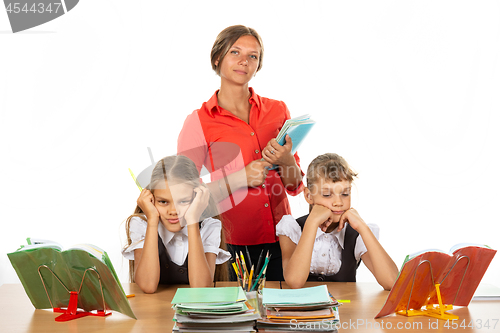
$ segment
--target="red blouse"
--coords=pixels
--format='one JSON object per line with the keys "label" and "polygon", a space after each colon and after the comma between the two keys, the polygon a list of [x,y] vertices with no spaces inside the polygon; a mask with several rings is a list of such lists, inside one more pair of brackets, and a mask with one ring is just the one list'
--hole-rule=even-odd
{"label": "red blouse", "polygon": [[[224,188],[224,177],[243,168],[251,162],[262,158],[261,151],[271,139],[275,138],[286,120],[290,118],[290,114],[284,102],[261,97],[250,88],[251,96],[249,100],[251,107],[249,118],[249,124],[219,106],[217,99],[217,92],[199,109],[187,116],[178,139],[178,154],[184,155],[192,159],[203,177],[203,165],[210,172],[212,181],[220,179],[221,189]],[[289,190],[284,187],[279,174],[276,170],[270,170],[264,183],[260,187],[246,188],[235,191],[219,204],[226,234],[226,242],[235,245],[254,245],[266,243],[272,243],[278,240],[275,230],[275,225],[281,220],[282,216],[292,214],[286,193],[294,196],[300,193],[304,186],[302,182],[293,190]],[[299,166],[300,158],[295,153],[294,158]]]}

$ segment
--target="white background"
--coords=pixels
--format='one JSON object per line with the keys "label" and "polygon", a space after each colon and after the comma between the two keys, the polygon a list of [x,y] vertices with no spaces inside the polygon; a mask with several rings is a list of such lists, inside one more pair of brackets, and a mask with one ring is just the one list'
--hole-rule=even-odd
{"label": "white background", "polygon": [[[315,1],[199,1],[195,2],[83,0],[67,14],[51,22],[17,34],[11,32],[6,12],[0,9],[0,112],[1,198],[0,283],[20,283],[5,253],[16,250],[29,237],[52,239],[66,246],[81,243],[91,243],[107,250],[123,283],[128,281],[127,264],[119,252],[125,242],[122,223],[133,210],[139,192],[128,172],[129,167],[137,174],[150,164],[147,147],[151,147],[155,159],[176,153],[176,139],[186,116],[210,98],[221,82],[210,68],[209,53],[217,34],[228,25],[243,24],[255,28],[263,38],[265,49],[263,68],[250,83],[259,95],[285,101],[294,117],[309,112],[318,123],[299,151],[303,171],[316,155],[333,151],[345,157],[359,174],[352,203],[366,221],[381,226],[381,242],[399,267],[407,254],[430,248],[446,250],[460,242],[482,243],[500,250],[498,205],[500,201],[499,188],[500,26],[500,4],[496,1],[365,1],[347,2]],[[500,286],[500,259],[497,255],[482,281]],[[293,213],[297,218],[308,211],[302,195],[291,199]],[[358,271],[358,281],[376,281],[364,267]]]}

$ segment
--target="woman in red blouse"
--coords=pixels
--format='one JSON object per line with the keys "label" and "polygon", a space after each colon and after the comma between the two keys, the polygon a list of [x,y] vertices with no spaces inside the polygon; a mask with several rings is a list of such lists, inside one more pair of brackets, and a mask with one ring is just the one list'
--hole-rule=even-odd
{"label": "woman in red blouse", "polygon": [[299,156],[291,154],[292,143],[288,135],[284,146],[279,145],[274,138],[290,115],[285,103],[259,96],[249,86],[249,82],[262,67],[263,51],[262,40],[255,30],[241,25],[227,27],[218,36],[212,48],[211,57],[212,68],[221,78],[221,85],[211,98],[186,118],[178,140],[178,153],[190,157],[195,163],[203,176],[203,166],[210,172],[212,182],[207,185],[218,202],[222,215],[228,249],[232,254],[249,251],[252,263],[256,265],[261,252],[270,253],[271,257],[266,274],[268,280],[283,280],[281,253],[275,227],[283,215],[291,214],[290,206],[286,194],[298,195],[303,189],[302,178],[303,174],[299,165]]}

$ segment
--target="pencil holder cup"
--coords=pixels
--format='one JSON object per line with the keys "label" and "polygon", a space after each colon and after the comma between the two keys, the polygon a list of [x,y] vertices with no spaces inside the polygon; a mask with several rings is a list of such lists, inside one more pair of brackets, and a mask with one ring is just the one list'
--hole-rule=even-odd
{"label": "pencil holder cup", "polygon": [[257,289],[260,295],[262,295],[262,289],[265,288],[265,284],[266,280],[265,278],[260,278],[258,282],[258,287]]}
{"label": "pencil holder cup", "polygon": [[262,296],[259,292],[254,290],[255,291],[246,292],[246,296],[248,301],[253,308],[257,310],[262,317],[263,312],[262,297]]}

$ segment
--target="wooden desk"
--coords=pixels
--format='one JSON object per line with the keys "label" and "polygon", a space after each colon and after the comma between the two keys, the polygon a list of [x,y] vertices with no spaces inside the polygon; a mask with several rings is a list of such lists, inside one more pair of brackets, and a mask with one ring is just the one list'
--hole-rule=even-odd
{"label": "wooden desk", "polygon": [[[175,285],[169,288],[161,287],[154,295],[143,294],[135,284],[124,284],[124,288],[127,294],[134,293],[135,297],[129,299],[133,310],[139,320],[135,320],[116,312],[106,318],[96,317],[86,317],[63,323],[54,322],[54,318],[59,315],[51,310],[35,310],[24,291],[22,284],[5,284],[0,287],[0,331],[8,333],[21,332],[72,332],[79,333],[118,332],[122,333],[133,332],[170,332],[173,325],[172,319],[173,313],[170,302],[176,290]],[[378,319],[373,319],[385,302],[388,292],[382,290],[380,286],[374,283],[327,283],[330,292],[338,299],[347,299],[352,301],[341,306],[339,310],[341,326],[340,333],[347,332],[366,332],[393,331],[418,332],[500,332],[500,301],[474,301],[466,308],[457,308],[451,312],[461,317],[456,323],[457,327],[453,330],[451,321],[449,329],[445,327],[446,321],[423,317],[408,318],[403,316],[395,315]],[[267,282],[265,287],[274,288],[279,288],[279,282]],[[234,282],[217,283],[217,286],[235,286]],[[459,327],[463,321],[466,327],[472,321],[476,328]],[[308,282],[307,286],[314,286],[322,283]],[[488,319],[489,328],[486,327]]]}

